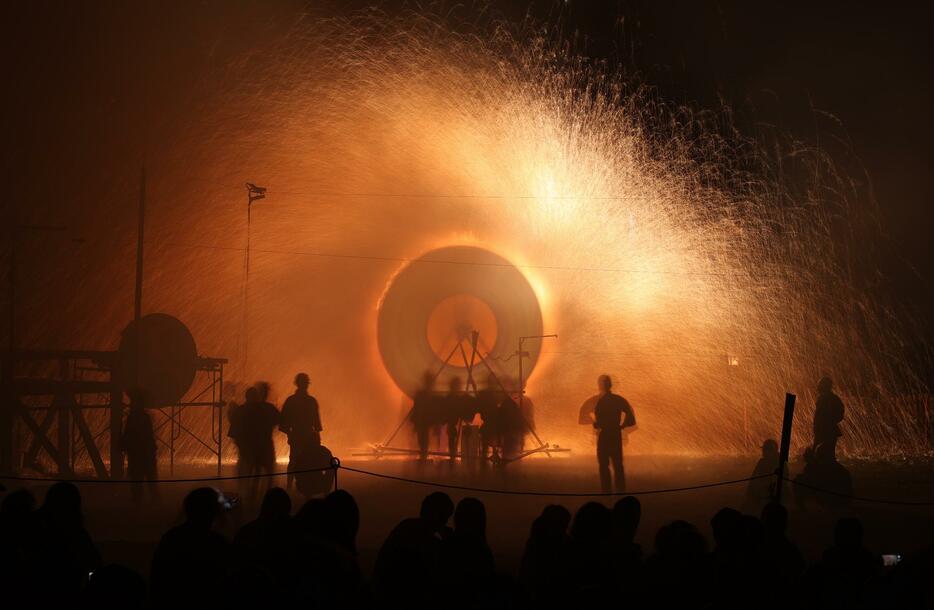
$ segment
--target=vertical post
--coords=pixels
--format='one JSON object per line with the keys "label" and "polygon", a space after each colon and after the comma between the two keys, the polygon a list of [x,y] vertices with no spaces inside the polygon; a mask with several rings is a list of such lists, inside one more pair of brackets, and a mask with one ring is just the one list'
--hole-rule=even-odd
{"label": "vertical post", "polygon": [[251,234],[251,221],[252,193],[248,192],[248,205],[247,234],[245,256],[243,310],[242,330],[243,350],[243,357],[241,367],[241,378],[246,379],[248,365],[249,335],[249,289]]}
{"label": "vertical post", "polygon": [[65,475],[70,472],[70,468],[72,459],[72,445],[71,441],[72,429],[71,410],[73,399],[70,395],[59,394],[55,396],[53,403],[56,413],[58,426],[57,431],[57,440],[60,459],[59,470],[59,475]]}
{"label": "vertical post", "polygon": [[776,502],[781,503],[782,490],[784,486],[784,477],[785,467],[789,456],[793,417],[796,399],[796,395],[790,393],[786,393],[783,420],[778,469],[776,472],[776,484],[774,498]]}
{"label": "vertical post", "polygon": [[[216,402],[218,406],[218,434],[217,449],[218,453],[217,472],[217,476],[220,477],[222,473],[223,453],[223,440],[224,408],[225,404],[223,392],[223,365],[221,362],[217,379],[215,381]],[[216,390],[219,386],[220,392]]]}
{"label": "vertical post", "polygon": [[743,406],[743,414],[744,436],[744,449],[748,454],[749,450],[749,441],[748,418],[748,411],[746,402],[744,399]]}
{"label": "vertical post", "polygon": [[110,398],[110,435],[111,439],[110,450],[111,479],[119,480],[124,478],[124,465],[122,447],[122,428],[123,422],[122,417],[123,411],[122,394],[122,390],[114,384],[111,389]]}
{"label": "vertical post", "polygon": [[15,315],[16,281],[16,246],[17,238],[15,222],[11,222],[10,233],[10,254],[8,276],[8,346],[12,364],[12,354],[16,346],[15,335]]}
{"label": "vertical post", "polygon": [[13,387],[15,358],[13,353],[15,348],[15,305],[16,245],[16,218],[10,218],[10,251],[8,275],[8,352],[2,364],[2,378],[0,378],[0,399],[2,403],[0,407],[0,473],[12,473],[14,469],[13,465],[14,413],[14,392]]}
{"label": "vertical post", "polygon": [[244,297],[243,310],[243,328],[242,337],[244,346],[241,377],[246,378],[247,371],[249,340],[248,317],[249,295],[249,285],[251,234],[251,215],[252,203],[266,198],[266,188],[247,182],[246,186],[248,193],[247,241],[245,259]]}
{"label": "vertical post", "polygon": [[144,237],[145,211],[146,177],[146,170],[142,167],[140,177],[139,207],[138,212],[138,237],[137,246],[136,269],[135,303],[134,314],[134,320],[141,319],[142,299],[143,271]]}
{"label": "vertical post", "polygon": [[522,412],[524,392],[523,383],[523,347],[524,337],[520,337],[518,345],[518,377],[519,397],[519,401],[518,405],[521,413]]}

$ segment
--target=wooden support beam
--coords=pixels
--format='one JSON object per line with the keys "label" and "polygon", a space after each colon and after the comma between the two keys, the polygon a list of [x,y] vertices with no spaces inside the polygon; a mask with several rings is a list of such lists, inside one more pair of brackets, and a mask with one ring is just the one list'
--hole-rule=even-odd
{"label": "wooden support beam", "polygon": [[89,457],[92,462],[98,477],[105,480],[109,475],[105,466],[94,438],[80,408],[76,408],[73,412],[74,421],[84,444]]}

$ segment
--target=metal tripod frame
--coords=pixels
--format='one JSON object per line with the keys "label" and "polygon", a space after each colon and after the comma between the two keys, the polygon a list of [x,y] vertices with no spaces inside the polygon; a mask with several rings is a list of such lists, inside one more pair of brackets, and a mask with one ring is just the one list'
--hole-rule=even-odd
{"label": "metal tripod frame", "polygon": [[[475,330],[470,335],[471,353],[469,359],[462,345],[466,337],[460,337],[456,344],[432,378],[433,383],[449,365],[459,350],[468,374],[464,392],[469,392],[472,386],[475,397],[479,393],[474,376],[474,368],[478,363],[483,365],[499,387],[499,391],[505,396],[511,395],[510,391],[505,387],[487,361],[485,356],[478,350],[479,332]],[[495,451],[489,458],[495,464],[504,466],[508,464],[537,453],[546,453],[550,458],[552,453],[570,452],[569,449],[546,443],[540,438],[532,425],[521,411],[522,399],[524,388],[520,387],[518,391],[520,396],[519,408],[523,423],[539,445],[507,459],[496,455]],[[405,425],[410,421],[414,408],[414,403],[384,443],[372,445],[369,452],[352,453],[353,456],[365,456],[379,458],[386,454],[405,455],[417,455],[422,453],[416,449],[393,447],[392,442]],[[428,455],[451,457],[451,452],[427,451]],[[460,460],[464,457],[459,451],[452,455]],[[483,459],[489,459],[485,455]]]}

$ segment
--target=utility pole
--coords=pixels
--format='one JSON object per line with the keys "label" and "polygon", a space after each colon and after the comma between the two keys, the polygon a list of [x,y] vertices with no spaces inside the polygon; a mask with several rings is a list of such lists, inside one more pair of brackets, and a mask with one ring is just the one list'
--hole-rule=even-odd
{"label": "utility pole", "polygon": [[136,265],[136,278],[135,299],[134,320],[138,321],[141,317],[142,301],[143,273],[144,239],[145,214],[146,192],[146,170],[142,167],[140,177],[140,185],[138,215],[138,235]]}

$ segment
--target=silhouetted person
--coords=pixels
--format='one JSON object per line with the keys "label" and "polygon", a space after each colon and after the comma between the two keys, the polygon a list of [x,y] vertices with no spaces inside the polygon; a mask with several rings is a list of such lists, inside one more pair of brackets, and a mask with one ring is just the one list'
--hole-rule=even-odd
{"label": "silhouetted person", "polygon": [[40,556],[36,566],[42,571],[41,578],[42,587],[35,593],[44,601],[39,607],[50,607],[54,604],[73,603],[81,589],[86,585],[89,573],[97,570],[101,564],[100,554],[83,525],[82,505],[80,492],[74,484],[66,482],[57,482],[49,488],[42,506],[37,512],[38,524],[41,531],[37,544]]}
{"label": "silhouetted person", "polygon": [[230,556],[230,546],[225,538],[213,528],[221,513],[218,492],[211,488],[197,488],[188,494],[184,501],[185,523],[171,529],[163,535],[153,555],[150,580],[153,600],[157,607],[209,607],[218,595],[219,585],[226,570]]}
{"label": "silhouetted person", "polygon": [[548,505],[533,522],[522,559],[519,578],[527,594],[526,607],[556,606],[566,602],[571,590],[568,571],[569,565],[569,539],[567,531],[571,521],[571,513],[562,505]]}
{"label": "silhouetted person", "polygon": [[[280,420],[280,414],[276,407],[267,401],[269,390],[268,384],[262,382],[257,384],[255,394],[251,394],[243,409],[242,418],[243,427],[241,448],[246,448],[249,461],[246,475],[270,475],[275,472],[276,456],[272,435]],[[270,480],[268,476],[263,478],[254,478],[248,481],[249,497],[255,503],[260,491],[267,487]]]}
{"label": "silhouetted person", "polygon": [[865,599],[868,583],[882,571],[882,560],[880,555],[874,554],[864,547],[862,542],[863,530],[861,522],[855,518],[840,518],[834,527],[834,545],[824,552],[820,562],[812,568],[806,576],[806,589],[809,600],[815,607],[837,609],[858,607],[861,601]]}
{"label": "silhouetted person", "polygon": [[[283,404],[279,426],[280,430],[287,435],[290,448],[288,471],[297,470],[296,463],[302,461],[301,453],[309,451],[321,444],[320,434],[323,429],[321,422],[318,402],[314,396],[309,395],[308,390],[311,381],[306,373],[297,373],[294,381],[296,388],[295,393],[288,397]],[[289,474],[287,478],[287,488],[291,489],[293,481],[293,475]]]}
{"label": "silhouetted person", "polygon": [[481,465],[486,466],[489,458],[495,458],[497,449],[501,444],[499,408],[499,395],[496,378],[492,374],[487,377],[485,385],[478,394],[476,401],[476,407],[482,422],[479,430],[480,440]]}
{"label": "silhouetted person", "polygon": [[437,411],[436,406],[437,400],[433,392],[435,377],[430,371],[424,371],[422,387],[414,394],[410,420],[415,430],[419,451],[419,459],[425,462],[428,458],[431,427],[435,424],[434,420]]}
{"label": "silhouetted person", "polygon": [[493,556],[486,539],[486,512],[483,503],[475,498],[464,498],[458,503],[454,513],[454,530],[452,535],[442,542],[439,561],[440,585],[447,602],[444,606],[458,608],[484,607],[489,605],[494,583],[494,565]]}
{"label": "silhouetted person", "polygon": [[572,598],[584,607],[608,602],[615,592],[618,583],[612,545],[613,522],[611,511],[603,504],[596,502],[586,502],[575,514],[570,533],[569,574],[572,591]]}
{"label": "silhouetted person", "polygon": [[611,492],[611,477],[609,467],[612,463],[616,492],[625,491],[625,480],[622,450],[622,429],[636,424],[632,408],[624,398],[612,392],[612,381],[609,375],[603,374],[598,379],[602,394],[596,405],[594,415],[594,427],[599,433],[597,441],[597,457],[602,491]]}
{"label": "silhouetted person", "polygon": [[645,571],[643,563],[643,553],[641,545],[634,541],[641,519],[642,508],[638,499],[633,496],[626,496],[615,503],[612,513],[613,524],[612,545],[612,554],[620,592],[625,597],[627,604],[633,607],[642,607],[645,602],[646,589],[645,584]]}
{"label": "silhouetted person", "polygon": [[[853,489],[852,478],[848,470],[831,456],[824,453],[830,450],[826,445],[821,445],[816,451],[810,447],[805,450],[804,457],[805,465],[803,471],[793,479],[797,483],[793,487],[796,506],[803,510],[812,502],[820,505],[838,508],[846,506],[852,501]],[[826,494],[823,490],[831,492]]]}
{"label": "silhouetted person", "polygon": [[284,571],[293,535],[293,526],[291,516],[291,500],[287,492],[279,487],[272,487],[264,495],[259,514],[256,519],[243,525],[237,532],[233,541],[235,551],[241,562],[256,564],[267,571],[274,579]]}
{"label": "silhouetted person", "polygon": [[763,605],[770,608],[789,608],[796,597],[801,578],[805,568],[805,562],[799,549],[786,535],[788,516],[787,509],[779,503],[769,502],[762,510],[761,520],[762,526],[762,535],[757,558],[759,572],[756,583],[760,590],[768,589],[772,592]]}
{"label": "silhouetted person", "polygon": [[710,557],[711,585],[715,607],[738,608],[747,603],[753,574],[751,563],[753,558],[747,554],[748,550],[745,541],[744,519],[742,514],[733,508],[725,507],[718,511],[710,521],[715,545]]}
{"label": "silhouetted person", "polygon": [[465,411],[466,396],[464,395],[461,378],[456,376],[449,381],[448,393],[444,400],[444,405],[443,421],[446,428],[449,457],[452,462],[456,459],[458,451],[459,425],[461,418]]}
{"label": "silhouetted person", "polygon": [[[0,592],[11,594],[19,589],[26,593],[26,597],[44,582],[40,564],[42,557],[42,547],[36,542],[41,540],[42,531],[35,513],[36,499],[28,489],[19,489],[10,492],[4,497],[0,509]],[[14,598],[8,598],[12,607]]]}
{"label": "silhouetted person", "polygon": [[762,478],[755,478],[748,483],[747,490],[747,498],[750,503],[756,503],[760,506],[771,499],[773,491],[774,479],[763,475],[775,474],[779,465],[779,450],[778,443],[773,439],[768,439],[763,442],[761,449],[761,457],[757,462],[750,477],[764,477]]}
{"label": "silhouetted person", "polygon": [[[147,405],[145,395],[142,390],[135,390],[129,393],[130,399],[130,406],[121,440],[123,450],[127,457],[127,477],[132,480],[139,481],[147,481],[150,492],[150,497],[155,498],[157,494],[157,482],[158,478],[157,463],[157,448],[152,419],[146,409]],[[138,504],[142,501],[144,484],[140,482],[135,482],[130,485],[133,501]]]}
{"label": "silhouetted person", "polygon": [[641,504],[635,496],[626,496],[615,503],[612,512],[613,538],[613,553],[617,571],[622,580],[623,590],[630,593],[635,588],[641,586],[642,572],[642,547],[634,541],[641,518]]}
{"label": "silhouetted person", "polygon": [[294,519],[297,544],[290,560],[293,585],[292,604],[296,607],[346,608],[369,607],[369,595],[357,561],[356,539],[360,520],[359,509],[353,497],[345,490],[338,490],[321,499],[312,499],[304,504]]}
{"label": "silhouetted person", "polygon": [[646,581],[648,592],[648,598],[652,603],[652,607],[664,608],[685,607],[703,607],[709,599],[708,589],[710,580],[706,559],[706,543],[704,539],[691,524],[681,520],[676,520],[658,530],[655,539],[655,553],[646,560]]}
{"label": "silhouetted person", "polygon": [[442,542],[452,534],[447,523],[454,511],[454,505],[449,496],[441,492],[434,492],[423,499],[419,517],[404,519],[392,530],[379,551],[373,573],[374,587],[380,598],[391,607],[428,608],[437,606],[438,564]]}
{"label": "silhouetted person", "polygon": [[818,382],[817,391],[818,395],[813,422],[815,457],[822,460],[836,461],[835,449],[838,439],[842,434],[839,425],[844,419],[844,406],[841,400],[833,391],[833,383],[830,377],[824,377]]}
{"label": "silhouetted person", "polygon": [[233,440],[238,452],[238,474],[242,476],[252,473],[255,461],[245,424],[244,415],[248,404],[259,402],[259,391],[251,385],[245,392],[245,401],[241,404],[232,403],[228,411],[229,427],[228,436]]}

